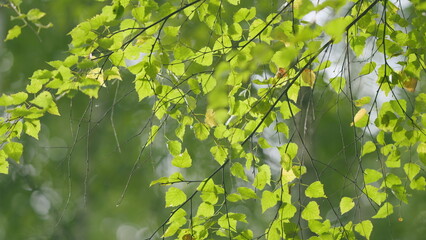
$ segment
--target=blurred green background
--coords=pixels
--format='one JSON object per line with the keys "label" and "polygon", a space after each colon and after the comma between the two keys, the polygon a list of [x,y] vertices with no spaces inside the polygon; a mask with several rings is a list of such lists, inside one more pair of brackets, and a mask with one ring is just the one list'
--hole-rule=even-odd
{"label": "blurred green background", "polygon": [[[0,239],[144,239],[163,223],[170,210],[164,208],[164,187],[156,186],[149,188],[149,183],[160,176],[165,176],[175,171],[169,163],[170,159],[163,140],[173,136],[174,125],[166,125],[159,141],[144,151],[128,185],[127,181],[147,135],[146,130],[139,134],[147,122],[150,127],[150,102],[138,102],[136,93],[132,91],[132,78],[124,78],[122,82],[102,91],[98,100],[91,101],[85,97],[78,97],[73,100],[62,99],[59,105],[62,117],[52,116],[44,117],[39,141],[26,136],[21,139],[26,147],[21,164],[12,166],[9,175],[0,175]],[[66,56],[70,38],[67,34],[75,25],[99,12],[103,4],[92,0],[50,0],[36,1],[26,0],[22,6],[23,11],[36,7],[47,13],[44,21],[53,23],[53,28],[42,30],[38,36],[26,27],[19,38],[8,42],[0,41],[0,93],[13,93],[23,90],[33,72],[38,69],[49,68],[47,61],[62,59]],[[426,234],[426,194],[415,193],[410,205],[404,205],[387,220],[376,220],[372,239],[422,239]],[[323,112],[315,127],[312,149],[320,160],[338,156],[335,161],[338,168],[346,169],[341,151],[344,145],[353,142],[353,132],[340,133],[336,127],[339,123],[336,111],[323,111],[329,107],[326,103],[318,112]],[[212,160],[210,154],[189,135],[185,144],[195,159],[194,168],[200,169],[197,176],[189,175],[188,179],[201,179],[217,167],[208,165]],[[269,215],[260,216],[259,202],[253,201],[244,206],[234,206],[232,210],[251,213],[253,223],[257,229],[267,226]],[[0,7],[0,35],[3,40],[7,30],[18,22],[9,20],[11,11]],[[333,175],[325,170],[323,181],[333,183]],[[122,100],[114,109],[111,117],[114,96]],[[345,115],[346,105],[333,106],[341,109],[341,116]],[[322,99],[333,95],[321,93],[317,97]],[[194,186],[180,185],[189,192]],[[271,5],[262,5],[260,9],[269,9]],[[114,128],[115,127],[119,144],[115,141]],[[347,149],[347,154],[353,154],[354,149]],[[404,221],[398,222],[397,217],[402,217]],[[120,198],[125,190],[124,199]]]}

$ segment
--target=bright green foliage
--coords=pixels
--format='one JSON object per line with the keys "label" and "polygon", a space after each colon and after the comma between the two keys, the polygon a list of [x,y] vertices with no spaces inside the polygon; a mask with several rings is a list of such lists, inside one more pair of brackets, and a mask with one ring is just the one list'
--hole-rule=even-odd
{"label": "bright green foliage", "polygon": [[316,181],[314,182],[308,186],[308,187],[305,191],[305,195],[310,198],[321,198],[326,197],[325,193],[324,192],[323,185],[320,181]]}
{"label": "bright green foliage", "polygon": [[373,225],[371,221],[367,220],[365,220],[355,225],[355,231],[359,233],[360,235],[365,237],[366,239],[370,239],[370,236],[373,229]]}
{"label": "bright green foliage", "polygon": [[177,155],[173,158],[172,163],[175,166],[181,168],[188,168],[192,166],[192,161],[191,157],[186,149],[185,150],[184,152]]}
{"label": "bright green foliage", "polygon": [[262,208],[262,212],[264,212],[268,209],[275,206],[276,205],[278,200],[276,195],[272,192],[266,190],[262,192],[261,204]]}
{"label": "bright green foliage", "polygon": [[268,184],[269,186],[271,179],[271,173],[270,166],[268,165],[263,165],[258,168],[258,172],[254,179],[253,186],[260,190],[261,190]]}
{"label": "bright green foliage", "polygon": [[347,212],[351,210],[355,205],[355,203],[354,203],[352,198],[347,197],[343,197],[340,202],[340,211],[342,215]]}
{"label": "bright green foliage", "polygon": [[166,198],[165,196],[166,202],[166,207],[174,207],[178,206],[186,201],[187,198],[185,193],[181,190],[178,188],[174,187],[170,187],[166,193]]}
{"label": "bright green foliage", "polygon": [[310,201],[307,205],[303,210],[301,214],[302,218],[308,221],[310,220],[321,219],[322,219],[320,215],[320,211],[318,203],[314,201]]}
{"label": "bright green foliage", "polygon": [[364,144],[362,148],[362,151],[361,156],[363,156],[367,154],[375,151],[376,149],[376,147],[372,141],[368,141],[365,143]]}
{"label": "bright green foliage", "polygon": [[[373,229],[371,218],[387,218],[399,205],[390,204],[396,201],[407,203],[414,190],[426,190],[426,181],[423,170],[426,163],[426,94],[419,91],[424,90],[426,41],[424,37],[424,4],[414,1],[407,18],[393,1],[324,1],[296,0],[278,4],[273,1],[266,5],[261,1],[220,0],[200,1],[113,0],[111,4],[106,3],[97,15],[82,22],[69,32],[71,40],[65,60],[48,61],[49,69],[35,70],[24,90],[13,94],[5,93],[0,97],[1,114],[0,124],[0,173],[8,173],[10,161],[19,162],[23,153],[23,134],[38,140],[44,118],[48,114],[59,117],[62,97],[77,102],[86,98],[104,111],[100,120],[86,119],[94,110],[88,107],[79,125],[88,123],[89,133],[108,116],[117,142],[122,141],[115,131],[114,112],[129,98],[137,108],[125,113],[132,115],[143,111],[144,126],[141,131],[130,129],[143,143],[129,179],[143,160],[161,156],[161,165],[153,160],[152,168],[172,166],[179,168],[169,176],[157,176],[150,186],[158,184],[165,192],[165,208],[173,207],[165,221],[149,238],[212,239],[219,237],[230,239],[300,239],[308,227],[313,236],[309,239],[355,239],[360,236],[370,240]],[[37,30],[51,26],[40,24],[46,13],[36,8],[23,13],[19,7],[22,1],[14,0],[0,6],[16,8],[16,20],[23,23],[8,30],[5,41],[17,38],[26,25],[35,25]],[[364,199],[380,207],[374,214],[366,215],[362,203]],[[323,10],[332,11],[326,19],[308,20],[307,14],[317,13]],[[258,237],[260,226],[268,225],[262,236]],[[382,99],[381,93],[392,96],[394,100]],[[321,132],[323,125],[329,125],[326,136]],[[81,140],[81,134],[76,134],[75,144]],[[129,88],[123,96],[122,84]],[[336,145],[342,149],[333,153]],[[381,58],[385,63],[372,61]],[[342,187],[345,192],[335,194]]]}
{"label": "bright green foliage", "polygon": [[393,205],[391,203],[387,202],[385,202],[380,208],[377,213],[377,214],[372,217],[373,218],[384,218],[392,214],[393,212]]}
{"label": "bright green foliage", "polygon": [[375,182],[383,177],[382,173],[372,169],[365,169],[364,174],[364,182],[367,184],[374,182]]}
{"label": "bright green foliage", "polygon": [[51,28],[53,25],[52,23],[42,24],[41,20],[46,14],[46,13],[36,8],[31,9],[26,13],[21,10],[22,1],[18,0],[8,0],[10,1],[5,1],[6,3],[1,2],[0,7],[8,8],[13,11],[14,15],[10,18],[16,21],[20,21],[22,25],[16,25],[10,29],[9,28],[6,38],[3,40],[6,41],[11,40],[20,36],[22,29],[29,25],[33,30],[36,29],[37,33],[42,29]]}

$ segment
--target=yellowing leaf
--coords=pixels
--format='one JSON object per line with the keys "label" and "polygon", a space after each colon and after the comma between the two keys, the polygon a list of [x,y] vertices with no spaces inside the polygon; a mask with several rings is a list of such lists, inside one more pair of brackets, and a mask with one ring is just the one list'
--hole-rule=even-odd
{"label": "yellowing leaf", "polygon": [[215,113],[213,109],[207,109],[205,116],[205,120],[204,121],[208,126],[212,127],[217,126],[217,124],[215,118]]}
{"label": "yellowing leaf", "polygon": [[355,114],[354,119],[355,120],[351,123],[351,127],[352,126],[358,122],[365,116],[366,116],[367,112],[367,110],[363,108],[362,108]]}
{"label": "yellowing leaf", "polygon": [[372,98],[368,96],[364,96],[366,97],[363,97],[359,99],[354,101],[355,106],[360,107],[366,104],[370,103],[371,99]]}
{"label": "yellowing leaf", "polygon": [[414,78],[410,78],[408,79],[403,82],[403,86],[406,90],[410,92],[414,92],[416,88],[418,80]]}
{"label": "yellowing leaf", "polygon": [[314,72],[310,69],[304,69],[301,75],[303,81],[308,84],[312,89],[313,87],[315,82],[316,76]]}

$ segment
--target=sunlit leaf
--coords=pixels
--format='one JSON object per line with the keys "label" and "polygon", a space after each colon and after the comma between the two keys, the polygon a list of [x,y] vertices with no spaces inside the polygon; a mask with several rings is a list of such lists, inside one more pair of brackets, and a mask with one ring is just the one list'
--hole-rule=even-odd
{"label": "sunlit leaf", "polygon": [[188,168],[192,166],[192,159],[187,150],[186,148],[184,152],[177,155],[173,158],[172,163],[175,166],[181,168]]}
{"label": "sunlit leaf", "polygon": [[255,177],[253,184],[253,186],[260,190],[261,190],[268,184],[269,186],[271,178],[271,173],[270,166],[265,164],[258,168],[258,172]]}
{"label": "sunlit leaf", "polygon": [[355,203],[354,203],[352,198],[347,197],[343,197],[340,202],[340,211],[342,215],[351,210],[355,205]]}
{"label": "sunlit leaf", "polygon": [[9,142],[3,146],[3,150],[7,155],[8,156],[17,162],[19,162],[22,154],[23,152],[23,146],[21,143],[17,142]]}
{"label": "sunlit leaf", "polygon": [[371,234],[373,229],[373,225],[370,220],[365,220],[355,225],[355,231],[359,233],[360,235],[365,237],[366,239],[370,239]]}
{"label": "sunlit leaf", "polygon": [[361,156],[363,156],[367,154],[375,151],[376,149],[376,148],[375,144],[371,141],[366,141],[368,142],[365,142],[362,148],[362,151]]}
{"label": "sunlit leaf", "polygon": [[364,170],[364,180],[366,184],[368,184],[376,181],[382,178],[383,176],[383,174],[382,173],[372,169],[367,168],[367,169]]}
{"label": "sunlit leaf", "polygon": [[262,209],[262,213],[269,209],[269,208],[274,207],[277,203],[277,198],[275,194],[269,191],[265,190],[262,193],[261,203]]}
{"label": "sunlit leaf", "polygon": [[380,208],[376,214],[371,218],[385,218],[393,213],[393,205],[391,203],[387,202],[385,202]]}
{"label": "sunlit leaf", "polygon": [[302,211],[301,216],[304,219],[310,221],[308,220],[322,219],[320,215],[320,211],[318,203],[314,201],[310,201]]}
{"label": "sunlit leaf", "polygon": [[323,184],[319,181],[316,181],[314,182],[308,186],[308,187],[305,191],[305,195],[310,198],[325,198],[326,196],[324,192]]}
{"label": "sunlit leaf", "polygon": [[183,191],[178,188],[174,187],[170,187],[166,193],[166,199],[165,197],[166,203],[166,207],[175,207],[180,205],[186,201],[187,199],[186,195]]}
{"label": "sunlit leaf", "polygon": [[352,121],[351,126],[361,127],[365,127],[367,125],[368,121],[369,114],[368,116],[367,111],[365,108],[362,108],[355,114],[353,122]]}
{"label": "sunlit leaf", "polygon": [[244,168],[241,163],[236,162],[236,163],[233,164],[230,170],[231,170],[231,174],[236,177],[243,179],[244,181],[248,181],[248,179],[245,173]]}
{"label": "sunlit leaf", "polygon": [[17,25],[14,26],[14,27],[8,30],[7,37],[6,35],[5,41],[13,39],[18,37],[21,33],[21,27]]}

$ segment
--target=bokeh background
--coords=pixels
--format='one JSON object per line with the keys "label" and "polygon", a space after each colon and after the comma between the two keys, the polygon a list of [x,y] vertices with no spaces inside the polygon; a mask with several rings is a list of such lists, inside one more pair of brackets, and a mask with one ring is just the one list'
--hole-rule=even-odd
{"label": "bokeh background", "polygon": [[[170,211],[164,207],[164,187],[157,186],[149,187],[150,181],[175,171],[169,163],[170,159],[164,143],[166,138],[172,137],[174,126],[165,126],[159,141],[144,151],[136,165],[135,171],[131,172],[147,135],[146,126],[150,126],[151,108],[149,102],[138,102],[130,76],[125,77],[122,81],[102,90],[99,99],[91,101],[82,95],[72,100],[63,98],[59,103],[61,116],[44,116],[39,142],[25,135],[21,140],[26,147],[20,165],[12,165],[10,175],[0,175],[0,239],[117,239],[121,240],[144,239],[163,223]],[[62,59],[66,56],[70,39],[68,32],[80,22],[100,12],[103,3],[90,0],[25,0],[21,10],[37,8],[47,13],[44,21],[53,23],[53,28],[42,30],[38,35],[26,27],[18,39],[6,42],[0,41],[0,93],[15,93],[23,90],[34,70],[49,68],[48,61]],[[415,192],[409,206],[402,204],[389,219],[376,221],[372,239],[422,239],[426,234],[426,194]],[[346,143],[353,143],[353,132],[342,133],[336,127],[347,116],[348,105],[343,103],[331,107],[340,111],[323,111],[331,106],[323,106],[321,119],[315,123],[311,143],[312,149],[320,159],[335,158],[335,167],[346,169],[344,160],[339,163],[339,156]],[[210,164],[212,160],[206,150],[188,134],[185,145],[197,161],[193,165],[200,170],[191,178],[201,180],[216,167]],[[234,206],[235,211],[251,211],[256,217],[250,219],[262,229],[267,225],[270,216],[262,215],[260,209],[249,207],[260,205],[254,200],[245,206]],[[10,20],[11,11],[0,7],[0,38],[5,39],[7,30],[18,22]],[[261,0],[258,12],[267,11],[276,7]],[[324,177],[324,181],[333,183],[333,174]],[[345,148],[345,154],[354,154],[354,148]],[[329,96],[322,91],[320,98]],[[189,191],[193,186],[182,186]],[[113,104],[119,98],[120,104]],[[402,222],[397,221],[399,217],[403,218]],[[130,173],[132,177],[128,184]]]}

